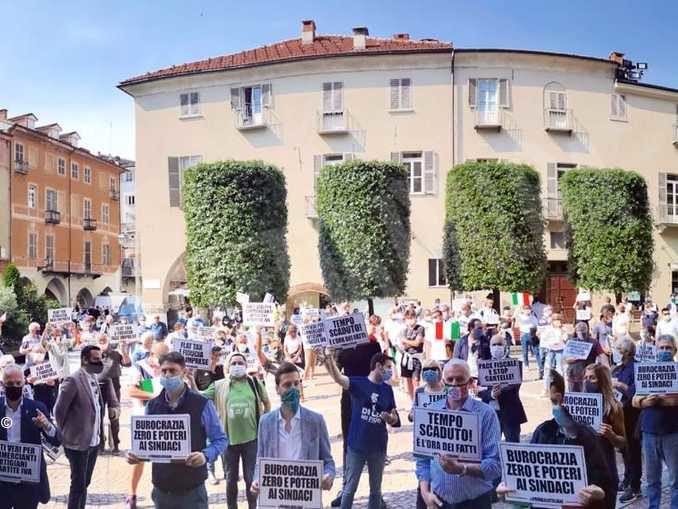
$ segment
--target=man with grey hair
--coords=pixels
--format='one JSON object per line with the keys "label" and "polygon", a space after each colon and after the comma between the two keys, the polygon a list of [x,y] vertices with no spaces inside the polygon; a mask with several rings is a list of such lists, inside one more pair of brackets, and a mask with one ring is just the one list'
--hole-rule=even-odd
{"label": "man with grey hair", "polygon": [[[0,429],[0,440],[12,443],[23,443],[40,445],[43,435],[50,444],[58,447],[60,443],[59,433],[48,417],[47,407],[40,402],[23,397],[24,377],[22,369],[17,364],[11,364],[3,368],[2,379],[5,393],[0,398],[0,418],[4,422]],[[3,495],[3,499],[0,505],[3,509],[36,509],[39,503],[47,504],[50,499],[50,492],[44,456],[40,460],[40,480],[38,484],[21,482],[17,483],[0,482],[0,491]]]}
{"label": "man with grey hair", "polygon": [[488,405],[472,397],[468,392],[472,382],[469,366],[464,360],[454,358],[446,363],[443,373],[443,380],[448,388],[448,395],[446,399],[432,403],[428,408],[434,410],[444,410],[463,411],[478,414],[482,439],[481,450],[481,460],[480,464],[460,463],[453,455],[445,454],[433,458],[419,457],[416,462],[416,473],[422,496],[427,507],[439,507],[443,509],[450,509],[457,506],[470,507],[477,509],[490,509],[492,505],[492,496],[495,485],[501,474],[498,444],[501,437],[500,425],[495,411]]}
{"label": "man with grey hair", "polygon": [[45,353],[43,348],[41,347],[40,324],[36,322],[31,322],[28,327],[28,334],[23,337],[22,340],[19,351],[20,354],[25,356],[25,363],[24,368],[27,369],[33,365],[43,361]]}

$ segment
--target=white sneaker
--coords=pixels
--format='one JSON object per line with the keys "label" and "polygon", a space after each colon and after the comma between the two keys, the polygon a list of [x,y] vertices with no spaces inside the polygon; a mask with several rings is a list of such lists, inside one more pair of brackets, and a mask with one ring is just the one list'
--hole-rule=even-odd
{"label": "white sneaker", "polygon": [[215,485],[219,484],[219,481],[212,472],[208,471],[208,479],[210,483],[210,484]]}

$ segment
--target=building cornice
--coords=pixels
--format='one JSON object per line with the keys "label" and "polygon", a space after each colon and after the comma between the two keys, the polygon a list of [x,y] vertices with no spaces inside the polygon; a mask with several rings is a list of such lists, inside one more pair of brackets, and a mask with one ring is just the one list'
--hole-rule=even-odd
{"label": "building cornice", "polygon": [[665,100],[678,101],[678,89],[642,83],[638,83],[626,82],[617,80],[615,83],[615,92],[634,95]]}

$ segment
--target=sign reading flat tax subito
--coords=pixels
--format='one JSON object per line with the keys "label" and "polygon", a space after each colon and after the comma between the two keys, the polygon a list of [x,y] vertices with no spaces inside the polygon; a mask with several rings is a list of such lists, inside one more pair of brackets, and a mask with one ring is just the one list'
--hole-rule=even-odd
{"label": "sign reading flat tax subito", "polygon": [[655,363],[637,363],[634,365],[635,385],[637,394],[674,394],[678,393],[678,363],[672,362],[657,362]]}
{"label": "sign reading flat tax subito", "polygon": [[460,462],[481,462],[479,415],[468,412],[441,410],[415,407],[413,411],[414,415],[414,441],[413,452],[418,455],[431,456],[438,454],[456,456]]}
{"label": "sign reading flat tax subito", "polygon": [[333,317],[323,320],[324,328],[324,337],[326,341],[326,345],[331,348],[351,348],[359,344],[369,342],[364,316],[360,312],[345,316]]}
{"label": "sign reading flat tax subito", "polygon": [[498,385],[504,385],[519,384],[522,382],[521,369],[521,363],[518,359],[506,358],[505,359],[491,360],[484,361],[478,360],[478,382],[480,386],[488,387]]}

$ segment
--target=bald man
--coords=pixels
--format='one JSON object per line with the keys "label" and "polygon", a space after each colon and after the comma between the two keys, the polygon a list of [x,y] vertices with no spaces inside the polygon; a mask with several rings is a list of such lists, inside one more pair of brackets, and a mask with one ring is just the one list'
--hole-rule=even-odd
{"label": "bald man", "polygon": [[469,388],[472,382],[468,364],[460,359],[452,359],[445,366],[443,372],[443,380],[448,389],[448,394],[446,399],[431,403],[428,408],[434,410],[448,410],[474,413],[479,415],[481,443],[481,464],[460,463],[453,455],[445,454],[433,458],[425,457],[417,457],[416,472],[422,497],[427,507],[434,508],[451,509],[459,504],[472,509],[491,509],[494,485],[501,475],[498,445],[501,437],[500,425],[495,411],[488,405],[472,397],[469,393]]}

